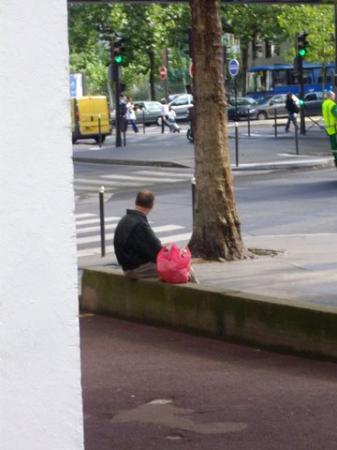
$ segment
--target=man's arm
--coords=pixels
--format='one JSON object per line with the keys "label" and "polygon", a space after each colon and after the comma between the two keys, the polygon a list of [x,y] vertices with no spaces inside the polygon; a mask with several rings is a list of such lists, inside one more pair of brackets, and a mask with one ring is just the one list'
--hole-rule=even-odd
{"label": "man's arm", "polygon": [[148,224],[143,223],[137,226],[136,234],[137,242],[137,248],[141,253],[141,254],[152,262],[156,262],[156,258],[158,253],[161,249],[162,245],[160,241],[156,236],[152,229]]}

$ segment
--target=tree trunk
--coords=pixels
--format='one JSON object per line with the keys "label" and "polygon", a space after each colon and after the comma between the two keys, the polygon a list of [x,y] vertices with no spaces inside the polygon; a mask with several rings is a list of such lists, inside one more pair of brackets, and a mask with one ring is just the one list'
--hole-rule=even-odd
{"label": "tree trunk", "polygon": [[241,239],[240,222],[236,209],[230,164],[227,131],[227,120],[223,72],[223,55],[221,43],[222,30],[220,16],[220,0],[190,0],[192,15],[193,59],[195,67],[194,88],[195,119],[196,121],[195,134],[196,206],[192,237],[189,246],[192,252],[193,256],[216,260],[224,259],[229,260],[242,259],[248,254]]}
{"label": "tree trunk", "polygon": [[245,96],[247,92],[247,79],[248,59],[248,55],[249,57],[248,51],[249,47],[249,43],[245,43],[241,48],[241,75],[242,91],[242,95]]}
{"label": "tree trunk", "polygon": [[150,96],[152,101],[155,101],[156,99],[155,86],[155,56],[153,51],[149,49],[148,53],[150,65],[149,79],[150,87]]}

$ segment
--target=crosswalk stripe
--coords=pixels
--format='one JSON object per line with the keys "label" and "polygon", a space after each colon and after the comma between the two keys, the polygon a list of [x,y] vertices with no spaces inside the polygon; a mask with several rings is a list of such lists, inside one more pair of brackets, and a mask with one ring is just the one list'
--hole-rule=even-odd
{"label": "crosswalk stripe", "polygon": [[100,177],[104,179],[115,180],[136,180],[146,182],[177,182],[176,178],[156,177],[139,177],[135,176],[119,175],[103,175]]}
{"label": "crosswalk stripe", "polygon": [[75,214],[76,220],[84,218],[87,218],[95,216],[95,214],[91,213],[77,213]]}
{"label": "crosswalk stripe", "polygon": [[[179,234],[175,235],[167,236],[161,239],[162,244],[173,243],[173,242],[177,243],[185,241],[189,241],[189,240],[191,236],[191,232],[189,233]],[[82,257],[95,255],[100,254],[101,250],[100,247],[95,247],[91,248],[79,249],[77,253],[78,257]],[[106,250],[107,253],[112,254],[114,253],[112,244],[109,249],[108,247]]]}
{"label": "crosswalk stripe", "polygon": [[183,241],[188,240],[191,238],[191,232],[189,232],[189,233],[173,235],[171,236],[167,236],[161,239],[160,239],[163,244],[174,242],[179,242]]}
{"label": "crosswalk stripe", "polygon": [[134,173],[141,175],[150,175],[158,176],[160,172],[160,175],[165,177],[167,176],[176,178],[180,178],[187,179],[185,178],[190,178],[194,175],[191,173],[184,173],[164,172],[152,171],[144,170],[140,170],[142,171],[137,171]]}
{"label": "crosswalk stripe", "polygon": [[[84,220],[76,221],[76,225],[77,227],[90,224],[99,223],[100,219],[96,216],[96,218]],[[120,217],[114,216],[110,216],[105,218],[105,223],[108,222],[116,221],[120,219]]]}
{"label": "crosswalk stripe", "polygon": [[[90,236],[79,238],[77,239],[77,243],[78,245],[87,244],[91,244],[95,243],[100,242],[100,236],[95,235],[97,236]],[[172,231],[184,228],[183,226],[173,225],[167,225],[163,226],[154,227],[153,230],[156,233]],[[111,240],[115,237],[113,233],[109,233],[105,235],[105,239],[106,241]]]}
{"label": "crosswalk stripe", "polygon": [[[84,235],[84,234],[100,230],[100,226],[91,226],[93,227],[89,227],[77,228],[77,236]],[[112,230],[114,230],[117,226],[117,221],[116,223],[105,225],[105,231]]]}
{"label": "crosswalk stripe", "polygon": [[103,180],[100,178],[96,180],[86,179],[81,179],[77,178],[79,179],[75,179],[74,184],[76,186],[84,185],[103,186],[101,185],[108,186],[127,186],[131,185],[138,186],[139,182],[138,181],[132,182],[126,180],[116,181],[103,179]]}

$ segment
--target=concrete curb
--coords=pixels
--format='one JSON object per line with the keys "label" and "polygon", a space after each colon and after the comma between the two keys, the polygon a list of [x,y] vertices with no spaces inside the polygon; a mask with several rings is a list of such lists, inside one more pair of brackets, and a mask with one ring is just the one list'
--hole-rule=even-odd
{"label": "concrete curb", "polygon": [[260,347],[322,357],[337,360],[337,308],[308,305],[296,300],[284,300],[276,298],[232,291],[222,291],[198,285],[171,285],[153,280],[129,280],[119,270],[103,267],[97,267],[93,269],[85,269],[82,278],[82,294],[80,298],[80,306],[82,310],[100,314],[108,314],[117,317],[187,331],[220,339],[241,342]]}
{"label": "concrete curb", "polygon": [[79,162],[97,164],[125,165],[143,166],[164,167],[188,168],[189,166],[180,163],[167,161],[155,161],[133,160],[122,160],[102,158],[83,157],[79,157],[73,156],[73,162]]}
{"label": "concrete curb", "polygon": [[[280,161],[261,163],[251,163],[241,164],[237,167],[233,163],[231,167],[233,171],[265,170],[291,169],[295,169],[313,167],[333,167],[334,165],[332,156],[325,158],[321,158],[305,160],[289,161]],[[190,168],[190,166],[175,162],[165,161],[123,160],[86,157],[78,157],[74,156],[73,159],[74,162],[97,164],[125,165],[138,166],[162,167],[183,168]]]}

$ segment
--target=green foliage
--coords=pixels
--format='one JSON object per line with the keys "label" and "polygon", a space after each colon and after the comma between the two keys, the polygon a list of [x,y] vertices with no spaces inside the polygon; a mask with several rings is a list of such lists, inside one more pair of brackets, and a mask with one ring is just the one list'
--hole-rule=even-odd
{"label": "green foliage", "polygon": [[285,56],[290,60],[295,56],[295,46],[297,34],[303,31],[308,32],[309,52],[305,59],[309,61],[321,63],[333,62],[335,58],[334,33],[334,11],[332,6],[317,6],[299,5],[301,6],[282,7],[282,11],[278,16],[278,22],[283,31],[290,38],[293,45]]}
{"label": "green foliage", "polygon": [[[122,65],[122,78],[127,87],[127,92],[134,96],[149,96],[149,84],[153,82],[157,91],[162,87],[159,77],[159,68],[163,63],[163,48],[169,48],[169,85],[173,91],[182,91],[184,84],[189,83],[187,72],[190,61],[186,53],[187,45],[187,28],[191,26],[190,8],[186,5],[169,4],[165,5],[151,4],[134,5],[130,4],[109,4],[91,5],[82,4],[69,6],[69,29],[70,63],[71,70],[75,72],[81,71],[86,74],[89,94],[102,93],[107,91],[107,68],[110,61],[110,42],[112,32],[118,32],[127,39],[125,59]],[[330,62],[334,60],[334,14],[332,6],[279,5],[249,5],[245,4],[227,5],[222,6],[224,23],[227,29],[231,29],[236,37],[240,39],[242,55],[250,42],[257,37],[270,40],[277,44],[289,40],[291,44],[288,52],[283,56],[290,62],[295,55],[296,35],[303,30],[307,31],[310,44],[309,53],[305,60],[319,62]]]}
{"label": "green foliage", "polygon": [[128,93],[138,96],[139,92],[148,97],[148,85],[151,72],[154,82],[160,87],[159,68],[162,64],[163,48],[169,48],[169,55],[170,67],[180,71],[182,84],[189,63],[182,45],[190,19],[189,7],[180,5],[115,5],[78,5],[69,7],[69,41],[71,53],[70,60],[71,71],[84,71],[88,80],[88,90],[91,94],[106,90],[107,82],[107,69],[110,59],[110,42],[112,33],[119,33],[126,38],[126,50],[122,73],[123,81],[127,86]]}

